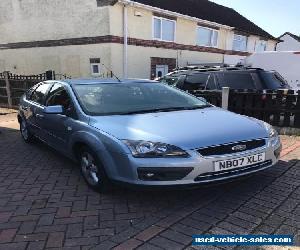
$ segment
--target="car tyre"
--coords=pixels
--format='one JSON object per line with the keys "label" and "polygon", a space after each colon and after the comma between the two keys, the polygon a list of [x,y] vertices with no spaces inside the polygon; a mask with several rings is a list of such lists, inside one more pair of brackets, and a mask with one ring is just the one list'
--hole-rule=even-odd
{"label": "car tyre", "polygon": [[23,139],[26,143],[30,143],[34,142],[34,138],[35,139],[33,135],[30,131],[28,127],[27,123],[25,119],[21,119],[20,124],[20,132]]}
{"label": "car tyre", "polygon": [[90,187],[94,190],[101,193],[105,193],[109,191],[111,191],[112,187],[112,183],[111,183],[99,158],[96,153],[94,153],[91,149],[87,147],[83,147],[80,151],[80,156],[79,160],[80,168],[81,173],[85,181],[88,185]]}

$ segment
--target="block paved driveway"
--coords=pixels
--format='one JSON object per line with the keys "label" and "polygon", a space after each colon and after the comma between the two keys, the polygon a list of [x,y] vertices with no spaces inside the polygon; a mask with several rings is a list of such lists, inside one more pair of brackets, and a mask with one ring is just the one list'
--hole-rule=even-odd
{"label": "block paved driveway", "polygon": [[[296,243],[299,247],[300,221],[300,139],[293,137],[283,137],[284,150],[282,159],[278,165],[271,169],[244,180],[224,185],[193,190],[177,191],[135,191],[118,188],[110,194],[98,194],[87,188],[80,175],[76,165],[42,144],[26,145],[21,139],[17,130],[16,114],[0,115],[0,250],[13,249],[111,249],[191,249],[191,236],[195,234],[210,233],[233,234],[250,234],[254,233],[271,234],[295,234]],[[199,247],[196,249],[220,249],[215,247]]]}

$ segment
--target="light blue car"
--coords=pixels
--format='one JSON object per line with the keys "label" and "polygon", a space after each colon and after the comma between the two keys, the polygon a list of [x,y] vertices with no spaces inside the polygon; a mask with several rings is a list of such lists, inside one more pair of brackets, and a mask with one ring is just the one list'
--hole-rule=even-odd
{"label": "light blue car", "polygon": [[140,80],[129,80],[123,81],[94,79],[88,80],[47,81],[38,84],[28,91],[21,99],[18,117],[22,137],[27,142],[31,142],[36,138],[40,139],[58,151],[80,163],[81,172],[88,185],[97,190],[104,191],[108,189],[112,183],[122,183],[143,186],[189,186],[226,180],[251,174],[271,167],[278,162],[281,149],[281,144],[278,134],[271,126],[261,121],[229,112],[211,105],[204,101],[177,89],[166,85],[150,81]]}

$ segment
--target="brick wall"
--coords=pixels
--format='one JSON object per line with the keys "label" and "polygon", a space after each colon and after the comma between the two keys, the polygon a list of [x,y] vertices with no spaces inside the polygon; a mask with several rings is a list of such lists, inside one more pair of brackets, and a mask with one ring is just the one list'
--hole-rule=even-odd
{"label": "brick wall", "polygon": [[151,74],[150,78],[153,79],[155,78],[156,72],[156,65],[168,65],[169,72],[176,68],[176,59],[174,58],[167,58],[151,57]]}

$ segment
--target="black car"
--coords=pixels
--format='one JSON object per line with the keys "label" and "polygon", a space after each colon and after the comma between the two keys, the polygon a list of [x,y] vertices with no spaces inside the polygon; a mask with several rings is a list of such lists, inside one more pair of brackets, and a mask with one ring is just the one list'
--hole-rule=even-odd
{"label": "black car", "polygon": [[275,71],[266,71],[262,69],[256,68],[232,67],[204,67],[188,66],[190,67],[181,68],[159,79],[159,81],[175,86],[183,90],[220,90],[224,87],[228,87],[232,89],[241,89],[264,90],[291,89],[290,87],[281,75]]}

